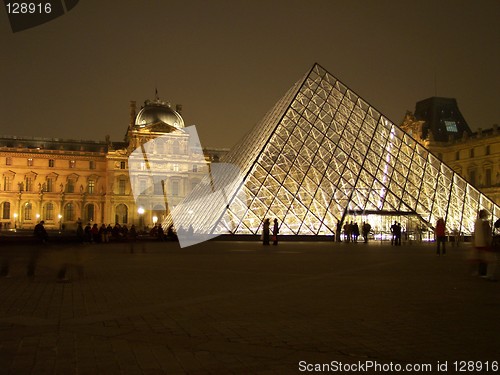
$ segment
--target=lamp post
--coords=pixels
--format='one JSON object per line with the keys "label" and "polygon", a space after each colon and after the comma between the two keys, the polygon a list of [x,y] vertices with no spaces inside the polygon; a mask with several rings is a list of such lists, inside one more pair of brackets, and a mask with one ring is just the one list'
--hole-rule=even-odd
{"label": "lamp post", "polygon": [[58,214],[59,224],[59,230],[61,233],[62,229],[62,215],[60,214]]}
{"label": "lamp post", "polygon": [[143,207],[139,207],[137,213],[138,211],[139,217],[139,227],[143,229],[143,215],[145,212],[144,208]]}
{"label": "lamp post", "polygon": [[16,213],[14,213],[14,220],[15,224],[14,228],[15,232],[17,229],[17,222],[18,214]]}

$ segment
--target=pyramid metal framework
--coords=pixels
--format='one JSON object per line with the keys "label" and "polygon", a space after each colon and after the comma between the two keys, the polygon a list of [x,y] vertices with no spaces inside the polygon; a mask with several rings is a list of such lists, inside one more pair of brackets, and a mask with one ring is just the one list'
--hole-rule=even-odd
{"label": "pyramid metal framework", "polygon": [[262,120],[224,159],[225,165],[234,168],[218,174],[216,187],[210,177],[196,187],[183,205],[176,207],[176,217],[185,223],[189,222],[196,233],[213,233],[258,234],[265,218],[278,218],[281,234],[318,235],[334,235],[337,224],[351,214],[362,215],[414,215],[418,221],[432,227],[440,216],[444,218],[448,229],[458,229],[464,233],[472,233],[478,209],[487,209],[495,220],[500,216],[500,208],[383,115],[319,65],[315,64],[302,80],[295,84]]}

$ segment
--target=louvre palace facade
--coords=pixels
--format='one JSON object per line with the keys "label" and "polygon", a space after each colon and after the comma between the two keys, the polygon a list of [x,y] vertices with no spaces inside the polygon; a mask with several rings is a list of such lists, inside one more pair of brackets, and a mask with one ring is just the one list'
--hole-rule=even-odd
{"label": "louvre palace facade", "polygon": [[[32,228],[42,219],[48,229],[74,229],[78,221],[94,223],[121,224],[149,227],[163,220],[169,207],[173,207],[185,197],[199,181],[210,162],[216,161],[227,151],[214,149],[204,149],[204,158],[193,157],[192,147],[184,130],[184,122],[181,115],[182,107],[178,104],[175,109],[156,96],[155,100],[147,100],[137,114],[135,102],[130,102],[130,121],[124,142],[112,142],[107,136],[105,141],[82,141],[42,138],[0,137],[0,222],[3,229]],[[151,157],[169,161],[164,166],[163,176],[165,181],[160,186],[149,183],[147,175],[137,181],[143,186],[141,202],[137,203],[132,191],[129,175],[128,158],[131,152],[158,136],[164,138],[164,148],[155,151]]]}

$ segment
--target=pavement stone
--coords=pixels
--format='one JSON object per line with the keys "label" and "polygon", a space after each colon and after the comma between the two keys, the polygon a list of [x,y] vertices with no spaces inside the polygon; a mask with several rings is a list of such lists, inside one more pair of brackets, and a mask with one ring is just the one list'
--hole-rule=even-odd
{"label": "pavement stone", "polygon": [[[128,244],[118,243],[97,245],[59,244],[42,247],[34,279],[27,278],[25,268],[32,250],[28,245],[1,244],[0,257],[11,262],[9,278],[0,278],[0,374],[299,374],[299,361],[315,364],[326,364],[337,361],[347,364],[369,361],[404,364],[428,363],[434,366],[432,373],[437,372],[437,363],[465,360],[482,361],[499,361],[500,326],[497,322],[500,311],[499,284],[469,275],[467,260],[469,245],[448,249],[447,257],[436,257],[434,244],[417,244],[395,247],[384,243],[352,244],[325,242],[281,242],[279,246],[264,247],[259,242],[237,241],[213,241],[182,249],[176,243],[150,242],[143,243],[145,251],[131,253]],[[62,263],[68,264],[69,283],[56,283],[56,273]],[[79,265],[84,267],[84,278],[80,276]]]}

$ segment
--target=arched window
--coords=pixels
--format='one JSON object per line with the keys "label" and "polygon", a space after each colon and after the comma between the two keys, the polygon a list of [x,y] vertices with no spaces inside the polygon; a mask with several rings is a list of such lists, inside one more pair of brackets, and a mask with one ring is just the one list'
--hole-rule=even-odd
{"label": "arched window", "polygon": [[10,203],[8,202],[4,202],[2,205],[2,219],[10,219]]}
{"label": "arched window", "polygon": [[115,222],[120,224],[124,224],[128,223],[128,207],[124,204],[120,204],[116,206]]}
{"label": "arched window", "polygon": [[51,202],[47,203],[46,203],[44,207],[43,216],[44,220],[51,221],[49,220],[54,220],[54,208],[53,203],[49,203]]}
{"label": "arched window", "polygon": [[94,204],[89,204],[86,206],[85,215],[85,220],[86,222],[90,222],[94,221],[95,208]]}
{"label": "arched window", "polygon": [[28,221],[32,220],[32,204],[30,203],[26,203],[24,206],[24,213],[23,211],[24,216],[24,220]]}
{"label": "arched window", "polygon": [[69,203],[65,206],[64,211],[64,217],[65,221],[74,221],[75,213],[75,209],[73,204],[71,203]]}

